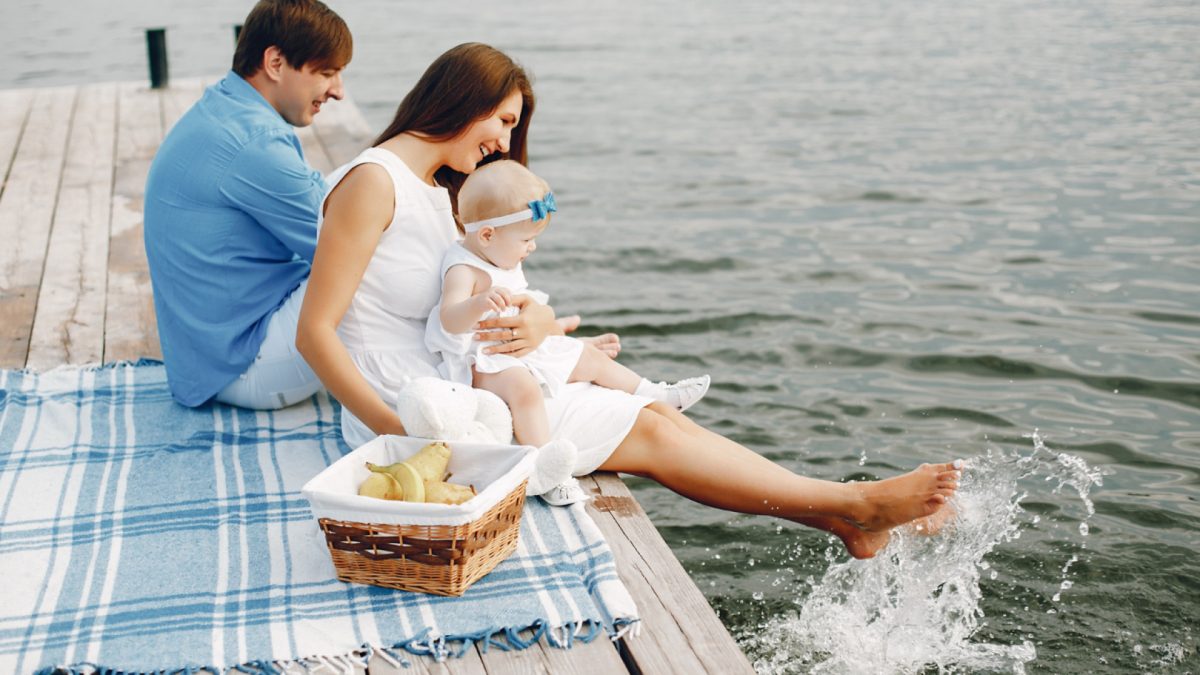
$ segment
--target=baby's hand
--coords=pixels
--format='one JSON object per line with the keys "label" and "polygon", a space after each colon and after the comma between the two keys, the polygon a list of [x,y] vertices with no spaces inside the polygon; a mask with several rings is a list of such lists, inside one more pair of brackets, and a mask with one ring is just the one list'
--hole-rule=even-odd
{"label": "baby's hand", "polygon": [[488,311],[493,311],[499,314],[512,304],[512,296],[510,291],[502,287],[494,286],[475,295],[473,300],[481,313],[485,313]]}

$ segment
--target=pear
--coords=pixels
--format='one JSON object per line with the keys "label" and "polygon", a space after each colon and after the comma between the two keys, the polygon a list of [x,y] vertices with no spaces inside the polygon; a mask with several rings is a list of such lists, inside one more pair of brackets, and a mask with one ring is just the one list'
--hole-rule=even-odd
{"label": "pear", "polygon": [[398,462],[384,466],[375,464],[371,462],[366,462],[365,465],[370,471],[379,473],[392,474],[394,478],[394,473],[402,462]]}
{"label": "pear", "polygon": [[359,495],[382,499],[403,500],[403,491],[400,485],[390,473],[380,473],[372,472],[360,485],[358,491]]}
{"label": "pear", "polygon": [[451,454],[450,448],[443,442],[438,441],[427,445],[411,457],[407,459],[406,463],[416,470],[421,477],[423,481],[440,481],[444,479]]}
{"label": "pear", "polygon": [[373,472],[388,475],[399,484],[402,494],[398,499],[403,501],[414,502],[425,502],[423,481],[415,469],[406,462],[399,462],[384,466],[376,465],[367,461],[366,466]]}
{"label": "pear", "polygon": [[392,473],[404,491],[404,501],[415,502],[426,502],[424,484],[418,472],[406,462],[401,462]]}
{"label": "pear", "polygon": [[464,503],[476,495],[474,488],[440,481],[426,481],[424,484],[426,501],[431,503],[458,504]]}

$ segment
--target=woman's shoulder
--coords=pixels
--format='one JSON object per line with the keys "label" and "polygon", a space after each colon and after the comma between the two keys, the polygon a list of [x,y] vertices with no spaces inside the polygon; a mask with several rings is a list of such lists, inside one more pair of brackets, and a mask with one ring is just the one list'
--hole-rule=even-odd
{"label": "woman's shoulder", "polygon": [[326,206],[334,201],[384,209],[389,213],[393,210],[399,197],[393,186],[393,180],[387,170],[381,165],[371,162],[349,163],[330,177],[330,189],[325,199]]}
{"label": "woman's shoulder", "polygon": [[335,227],[341,230],[351,227],[376,228],[380,231],[386,231],[390,226],[400,202],[392,180],[385,168],[369,161],[361,162],[356,160],[338,169],[328,179],[329,189],[322,201],[317,230],[322,231],[329,227]]}
{"label": "woman's shoulder", "polygon": [[386,188],[395,192],[396,177],[393,168],[388,166],[387,159],[378,148],[367,148],[352,160],[332,172],[327,179],[331,192],[337,189],[344,183],[351,181],[358,185],[364,185],[376,188]]}

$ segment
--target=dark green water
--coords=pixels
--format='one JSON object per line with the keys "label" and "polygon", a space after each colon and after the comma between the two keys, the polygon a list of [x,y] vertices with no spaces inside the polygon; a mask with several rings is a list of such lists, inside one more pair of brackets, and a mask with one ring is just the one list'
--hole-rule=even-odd
{"label": "dark green water", "polygon": [[[637,496],[732,631],[763,672],[860,671],[1196,672],[1200,607],[1200,79],[1200,6],[1193,2],[1051,1],[864,3],[767,2],[559,3],[430,8],[360,0],[330,3],[346,17],[358,40],[348,85],[374,126],[383,127],[397,101],[433,57],[462,40],[486,40],[511,52],[533,72],[540,101],[532,133],[532,166],[553,185],[562,209],[527,270],[562,312],[583,312],[589,332],[619,331],[624,362],[650,376],[673,378],[711,372],[714,390],[694,411],[697,420],[804,474],[834,479],[890,476],[924,461],[966,457],[989,479],[971,488],[969,508],[989,504],[1008,531],[970,530],[990,540],[908,551],[888,564],[855,567],[821,534],[789,524],[714,511],[688,502],[651,483],[631,480]],[[0,18],[33,24],[0,52],[17,67],[0,76],[5,86],[145,77],[140,27],[170,25],[174,73],[209,74],[226,68],[226,34],[249,3],[84,3],[72,6],[17,0],[0,8]],[[894,626],[885,650],[872,632],[810,634],[820,601],[844,583],[857,584],[869,597],[846,595],[836,620],[869,626],[894,592],[950,558],[963,564],[942,570],[965,589],[957,609],[924,632],[950,641],[925,664],[912,665],[893,646],[912,637]],[[1055,452],[1107,474],[1089,493],[1095,515],[1073,486],[1057,489]],[[1037,428],[1052,458],[1026,474],[1011,468],[1031,455]],[[963,659],[970,646],[993,645],[998,658]],[[822,643],[859,658],[846,664],[821,653]]]}

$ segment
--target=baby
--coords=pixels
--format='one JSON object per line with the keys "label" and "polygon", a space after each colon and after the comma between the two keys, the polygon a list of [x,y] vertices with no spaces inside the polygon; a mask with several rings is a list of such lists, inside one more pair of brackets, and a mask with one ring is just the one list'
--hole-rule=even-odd
{"label": "baby", "polygon": [[442,358],[442,377],[493,392],[506,402],[512,413],[514,434],[518,442],[540,448],[539,466],[567,467],[563,470],[536,471],[528,486],[528,494],[538,494],[551,505],[568,505],[588,498],[569,472],[578,449],[567,439],[551,441],[544,397],[554,397],[565,383],[588,382],[665,402],[682,412],[702,398],[709,388],[710,377],[706,375],[671,384],[650,382],[583,341],[563,336],[548,336],[536,350],[521,357],[483,352],[490,343],[473,343],[474,326],[485,317],[516,314],[513,298],[523,294],[545,305],[549,296],[529,289],[520,263],[536,249],[535,238],[546,228],[557,205],[546,183],[518,162],[503,159],[480,167],[467,178],[458,195],[459,211],[466,233],[462,242],[451,247],[442,261],[443,293],[427,324],[426,345]]}

